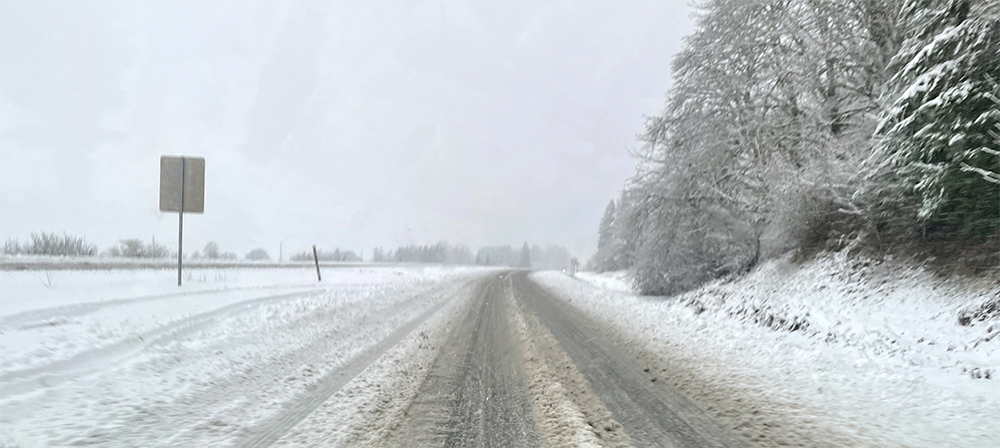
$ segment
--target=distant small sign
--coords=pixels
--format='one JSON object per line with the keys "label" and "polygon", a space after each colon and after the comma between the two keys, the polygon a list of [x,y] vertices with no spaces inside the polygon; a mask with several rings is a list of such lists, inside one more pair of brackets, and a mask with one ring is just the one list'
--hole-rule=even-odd
{"label": "distant small sign", "polygon": [[[161,156],[160,167],[159,210],[165,212],[181,212],[181,195],[183,190],[183,213],[204,213],[205,158],[199,157]],[[182,166],[184,171],[182,176]]]}

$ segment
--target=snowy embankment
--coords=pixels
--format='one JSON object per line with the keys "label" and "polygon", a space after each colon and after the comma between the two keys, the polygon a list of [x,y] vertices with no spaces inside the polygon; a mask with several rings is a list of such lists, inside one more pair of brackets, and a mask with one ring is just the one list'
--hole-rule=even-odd
{"label": "snowy embankment", "polygon": [[741,279],[716,282],[673,298],[645,297],[630,294],[624,273],[584,274],[575,279],[558,273],[537,273],[535,278],[605,325],[620,342],[705,409],[749,439],[763,446],[876,446],[947,447],[1000,446],[1000,336],[1000,278],[940,278],[922,270],[884,264],[856,263],[833,254],[799,266],[786,259],[770,261]]}
{"label": "snowy embankment", "polygon": [[[198,273],[181,289],[170,271],[118,270],[114,271],[0,272],[0,446],[58,446],[84,444],[131,446],[215,446],[250,436],[265,422],[280,420],[281,414],[309,413],[310,409],[292,409],[318,388],[326,387],[341,368],[357,365],[357,358],[419,317],[434,313],[421,332],[451,309],[460,290],[481,271],[470,268],[418,267],[373,267],[329,270],[321,283],[315,281],[315,270],[213,269]],[[402,334],[405,342],[391,351],[397,358],[419,346],[408,341],[415,337]],[[353,381],[373,381],[366,372]]]}

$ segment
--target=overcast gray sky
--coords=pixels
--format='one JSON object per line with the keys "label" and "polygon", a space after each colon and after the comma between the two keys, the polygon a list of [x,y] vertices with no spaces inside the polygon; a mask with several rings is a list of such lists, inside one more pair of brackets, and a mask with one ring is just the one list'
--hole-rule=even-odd
{"label": "overcast gray sky", "polygon": [[595,250],[597,225],[606,203],[617,195],[635,165],[627,153],[646,116],[660,111],[670,79],[670,61],[693,26],[686,1],[313,1],[137,1],[2,1],[0,10],[0,237],[24,237],[39,229],[83,235],[103,248],[125,237],[155,238],[176,245],[177,216],[157,211],[159,158],[164,153],[206,157],[206,214],[185,216],[185,251],[199,249],[210,239],[240,254],[262,245],[275,255],[280,240],[289,252],[315,244],[356,249],[446,240],[479,246],[488,244],[557,243],[586,258]]}

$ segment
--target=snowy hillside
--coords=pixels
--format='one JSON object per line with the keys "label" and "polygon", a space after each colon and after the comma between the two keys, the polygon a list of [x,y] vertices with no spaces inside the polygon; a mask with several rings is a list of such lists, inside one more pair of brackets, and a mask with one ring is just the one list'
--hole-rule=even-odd
{"label": "snowy hillside", "polygon": [[940,278],[922,270],[884,264],[852,262],[833,254],[801,266],[785,259],[768,262],[745,277],[731,282],[718,281],[672,298],[642,297],[630,293],[624,273],[582,274],[577,279],[554,273],[538,273],[534,277],[613,329],[620,340],[696,402],[741,433],[765,446],[1000,446],[996,422],[1000,420],[1000,310],[1000,278]]}

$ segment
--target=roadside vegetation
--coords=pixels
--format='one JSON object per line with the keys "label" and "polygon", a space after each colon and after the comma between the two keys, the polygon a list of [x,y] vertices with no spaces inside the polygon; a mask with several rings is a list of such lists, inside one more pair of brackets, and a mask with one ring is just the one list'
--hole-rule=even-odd
{"label": "roadside vegetation", "polygon": [[635,154],[640,163],[618,200],[610,202],[599,227],[599,249],[588,266],[596,271],[629,270],[641,293],[671,295],[690,290],[712,279],[743,275],[763,261],[793,251],[805,258],[822,251],[843,251],[875,258],[896,256],[950,270],[978,273],[1000,266],[1000,76],[1000,2],[980,0],[709,0],[700,2],[696,29],[673,62],[673,83],[662,114],[648,118]]}
{"label": "roadside vegetation", "polygon": [[[387,250],[377,246],[368,260],[377,263],[408,263],[499,266],[561,270],[569,267],[572,256],[565,247],[554,245],[544,247],[537,245],[530,246],[526,241],[519,251],[509,245],[481,247],[474,255],[469,245],[440,242],[433,245],[409,245]],[[32,233],[29,240],[22,242],[15,238],[9,238],[0,250],[0,255],[11,256],[94,257],[148,259],[175,259],[178,252],[152,238],[147,242],[137,238],[122,239],[116,244],[101,251],[84,237],[46,232]],[[185,259],[192,261],[238,261],[259,262],[272,261],[270,253],[264,248],[254,248],[241,258],[235,252],[222,250],[217,242],[209,241],[202,249],[185,253]],[[364,254],[336,247],[331,249],[318,249],[316,255],[321,262],[365,262]],[[313,262],[314,256],[312,249],[290,254],[287,259],[293,262]]]}
{"label": "roadside vegetation", "polygon": [[73,236],[65,234],[60,235],[53,232],[33,232],[27,241],[22,242],[14,238],[9,238],[5,243],[2,249],[3,255],[50,255],[73,256],[92,256],[97,255],[98,250],[96,245],[87,242],[84,237]]}

